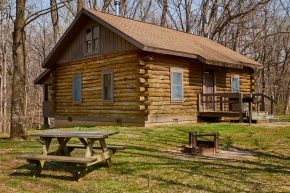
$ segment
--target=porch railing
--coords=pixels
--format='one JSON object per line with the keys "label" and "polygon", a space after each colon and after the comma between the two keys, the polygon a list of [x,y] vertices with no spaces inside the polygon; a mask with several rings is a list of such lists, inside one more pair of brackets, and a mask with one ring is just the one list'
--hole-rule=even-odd
{"label": "porch railing", "polygon": [[210,94],[198,94],[197,111],[200,112],[238,112],[241,122],[244,118],[244,114],[246,113],[250,121],[252,117],[252,111],[254,110],[258,113],[262,111],[268,111],[269,115],[274,115],[275,109],[275,102],[274,98],[261,93],[252,93],[248,94],[242,93],[214,93]]}

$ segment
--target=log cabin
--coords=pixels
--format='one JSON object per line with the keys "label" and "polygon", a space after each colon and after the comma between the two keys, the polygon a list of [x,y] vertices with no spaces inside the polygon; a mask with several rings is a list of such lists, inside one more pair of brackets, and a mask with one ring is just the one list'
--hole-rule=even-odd
{"label": "log cabin", "polygon": [[261,64],[211,40],[206,38],[122,17],[93,10],[82,9],[42,64],[44,71],[33,83],[43,86],[44,94],[43,111],[44,121],[46,126],[49,117],[54,117],[55,127],[108,125],[147,126],[157,124],[195,122],[199,119],[207,118],[238,117],[242,120],[246,117],[244,103],[255,94],[255,69],[260,68]]}

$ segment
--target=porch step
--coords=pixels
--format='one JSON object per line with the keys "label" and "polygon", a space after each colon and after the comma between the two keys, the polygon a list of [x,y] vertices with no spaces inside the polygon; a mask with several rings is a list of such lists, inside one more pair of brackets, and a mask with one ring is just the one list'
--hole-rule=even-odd
{"label": "porch step", "polygon": [[260,112],[256,111],[253,111],[252,114],[252,116],[266,116],[270,114],[266,111],[258,111]]}
{"label": "porch step", "polygon": [[[263,114],[257,113],[253,113],[252,116],[252,121],[256,123],[265,123],[274,122],[278,122],[279,120],[276,116],[272,115],[270,115],[266,112],[261,113]],[[246,118],[245,120],[247,123],[248,119],[248,118]]]}

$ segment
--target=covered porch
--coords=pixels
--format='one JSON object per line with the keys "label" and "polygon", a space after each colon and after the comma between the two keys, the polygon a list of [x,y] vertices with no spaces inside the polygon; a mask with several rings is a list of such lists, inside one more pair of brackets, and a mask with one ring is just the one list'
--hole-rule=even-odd
{"label": "covered porch", "polygon": [[202,121],[205,120],[212,121],[217,120],[221,120],[226,118],[230,120],[230,119],[237,120],[240,122],[248,121],[249,123],[256,122],[259,117],[270,118],[274,118],[275,106],[275,102],[274,98],[261,93],[244,93],[238,92],[240,93],[220,93],[202,94],[198,94],[197,109],[198,115],[198,119]]}

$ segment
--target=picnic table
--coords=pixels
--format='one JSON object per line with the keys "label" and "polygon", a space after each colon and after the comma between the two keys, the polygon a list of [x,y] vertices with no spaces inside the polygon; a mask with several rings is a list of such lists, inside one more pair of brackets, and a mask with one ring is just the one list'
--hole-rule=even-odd
{"label": "picnic table", "polygon": [[[43,145],[42,150],[42,154],[25,154],[17,156],[18,159],[26,159],[30,163],[37,164],[37,168],[34,173],[34,176],[40,175],[46,161],[51,161],[69,163],[74,163],[78,165],[80,169],[76,176],[78,180],[85,175],[89,166],[91,166],[95,164],[106,160],[108,167],[112,166],[111,156],[118,150],[122,150],[126,148],[126,146],[118,145],[107,145],[105,139],[109,137],[118,133],[113,131],[88,131],[66,130],[62,130],[54,129],[52,130],[47,130],[40,133],[34,134],[31,136],[40,137],[40,141]],[[85,152],[82,157],[71,157],[71,152],[75,149],[85,149]],[[59,145],[56,151],[52,152],[49,152],[52,139],[56,139],[58,141]],[[67,143],[73,138],[76,138],[82,143],[78,144],[71,144]],[[97,153],[93,149],[100,149],[101,151]],[[100,142],[98,146],[96,146],[96,142]]]}

